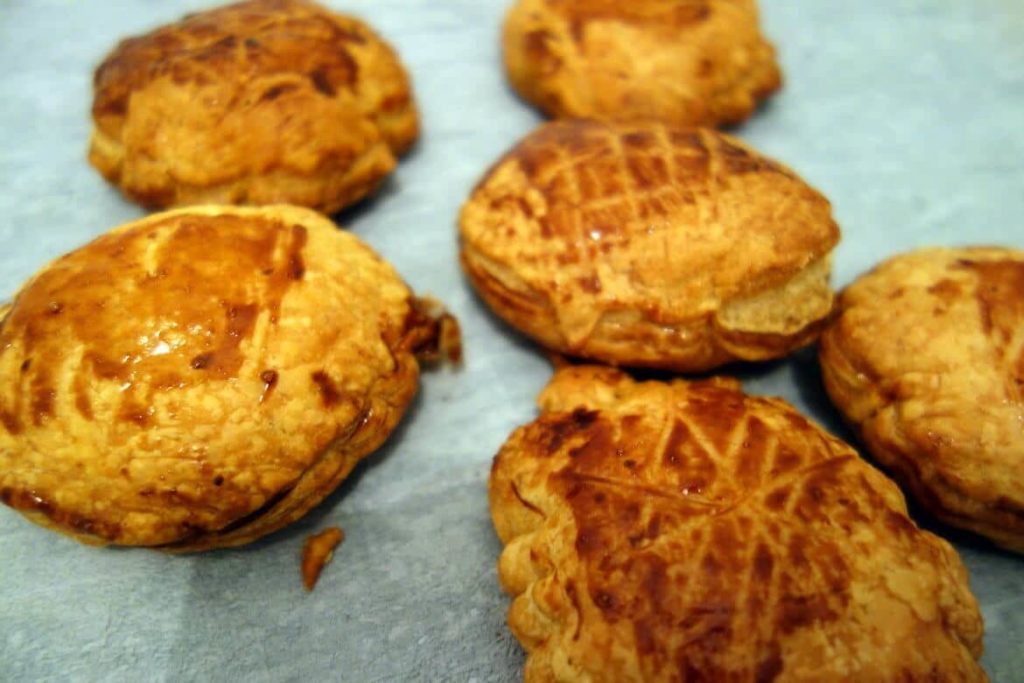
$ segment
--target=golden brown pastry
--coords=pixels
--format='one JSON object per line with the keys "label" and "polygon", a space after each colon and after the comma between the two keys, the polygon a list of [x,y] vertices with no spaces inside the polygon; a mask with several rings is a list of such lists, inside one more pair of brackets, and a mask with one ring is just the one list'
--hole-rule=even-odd
{"label": "golden brown pastry", "polygon": [[833,303],[829,285],[830,253],[840,237],[827,200],[787,169],[728,136],[706,129],[676,129],[654,124],[617,124],[572,120],[545,124],[516,145],[486,174],[463,207],[460,220],[463,268],[485,301],[504,319],[550,349],[613,364],[700,371],[737,359],[758,360],[779,357],[814,340]]}
{"label": "golden brown pastry", "polygon": [[156,546],[188,550],[243,544],[296,520],[331,492],[358,462],[387,439],[417,389],[418,366],[413,353],[435,341],[438,323],[420,314],[411,293],[390,265],[354,237],[313,211],[294,207],[235,208],[210,206],[176,210],[124,225],[44,267],[20,289],[0,326],[0,500],[38,522],[88,543]]}
{"label": "golden brown pastry", "polygon": [[986,680],[978,661],[984,626],[960,559],[949,543],[913,525],[898,488],[844,444],[816,427],[780,399],[747,397],[733,379],[636,383],[615,369],[586,366],[562,368],[540,396],[541,417],[514,432],[495,459],[490,480],[490,504],[495,527],[505,547],[497,567],[502,587],[515,597],[508,615],[509,626],[528,652],[524,675],[526,681],[861,681]]}
{"label": "golden brown pastry", "polygon": [[339,527],[331,527],[308,537],[304,544],[301,562],[301,573],[304,587],[308,592],[314,589],[325,566],[332,561],[335,549],[345,539],[344,531]]}
{"label": "golden brown pastry", "polygon": [[184,17],[181,21],[121,42],[96,70],[90,162],[129,197],[151,208],[203,203],[265,204],[281,202],[304,205],[330,214],[372,192],[396,164],[395,157],[411,145],[418,134],[418,120],[407,75],[395,52],[362,21],[328,11],[307,0],[252,0]]}
{"label": "golden brown pastry", "polygon": [[859,433],[870,451],[928,510],[947,523],[979,533],[1009,549],[1024,553],[1024,251],[1004,248],[930,248],[895,256],[851,284],[840,296],[836,319],[821,339],[820,356],[825,385],[831,398]]}
{"label": "golden brown pastry", "polygon": [[505,66],[512,84],[521,95],[551,117],[587,117],[618,120],[656,119],[676,126],[695,125],[715,126],[742,122],[759,103],[781,87],[781,75],[773,48],[761,34],[755,0],[517,0],[506,18],[503,38]]}

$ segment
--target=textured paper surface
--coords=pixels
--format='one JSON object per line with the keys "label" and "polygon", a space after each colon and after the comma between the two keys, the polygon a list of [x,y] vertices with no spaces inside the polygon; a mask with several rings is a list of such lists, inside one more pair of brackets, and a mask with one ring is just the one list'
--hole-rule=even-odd
{"label": "textured paper surface", "polygon": [[[352,0],[330,4],[368,18],[399,50],[412,73],[423,120],[424,138],[377,198],[343,215],[340,220],[391,260],[417,290],[442,298],[463,322],[467,360],[463,370],[427,373],[419,399],[388,446],[362,464],[351,480],[301,523],[247,548],[178,558],[149,551],[88,548],[32,525],[7,508],[0,509],[0,680],[347,680],[514,681],[521,676],[523,654],[503,624],[507,601],[497,587],[494,566],[500,547],[490,528],[485,485],[491,457],[513,427],[533,418],[533,399],[551,371],[539,352],[488,315],[458,273],[454,224],[460,203],[489,164],[539,119],[506,88],[497,43],[504,0]],[[787,81],[783,92],[736,134],[791,166],[830,197],[845,235],[835,259],[835,282],[841,285],[888,254],[923,244],[1004,243],[1024,248],[1024,4],[1017,0],[761,0],[766,30],[779,47]],[[85,163],[92,69],[117,40],[206,6],[202,1],[0,0],[0,297],[7,297],[42,263],[143,212],[122,200]],[[987,624],[985,665],[995,681],[1024,680],[1024,560],[955,533]],[[825,400],[812,355],[743,371],[748,391],[783,396],[835,432],[848,437]],[[299,553],[306,534],[340,524],[347,537],[311,595],[300,586]]]}

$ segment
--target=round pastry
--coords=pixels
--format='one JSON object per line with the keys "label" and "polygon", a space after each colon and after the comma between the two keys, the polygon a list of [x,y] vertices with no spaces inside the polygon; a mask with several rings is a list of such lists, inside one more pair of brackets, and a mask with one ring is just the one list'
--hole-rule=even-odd
{"label": "round pastry", "polygon": [[286,205],[260,208],[200,207],[170,211],[122,226],[46,266],[20,289],[0,326],[0,499],[37,522],[88,543],[138,545],[188,550],[243,544],[296,520],[336,488],[353,466],[387,439],[416,391],[419,371],[414,353],[435,341],[437,323],[421,314],[411,293],[390,265],[353,236],[313,211]]}
{"label": "round pastry", "polygon": [[96,70],[94,82],[93,129],[88,159],[102,174],[131,198],[150,208],[203,203],[261,204],[292,203],[332,213],[372,192],[396,164],[395,156],[408,149],[418,134],[418,120],[407,75],[394,51],[362,21],[330,12],[306,0],[253,0],[187,16],[182,21],[121,42]]}
{"label": "round pastry", "polygon": [[914,526],[898,488],[859,457],[853,449],[822,431],[780,399],[747,397],[734,379],[637,383],[611,368],[570,367],[560,370],[540,397],[541,416],[512,434],[495,459],[490,480],[490,503],[495,529],[505,546],[497,568],[502,587],[514,597],[507,623],[526,650],[525,681],[804,681],[987,680],[977,660],[982,652],[983,623],[962,562],[948,542]]}
{"label": "round pastry", "polygon": [[932,513],[946,523],[974,531],[1009,549],[1024,553],[1024,280],[1024,251],[1005,248],[930,248],[890,258],[846,288],[839,299],[836,319],[821,338],[820,357],[825,386],[832,400],[859,433],[871,453]]}
{"label": "round pastry", "polygon": [[833,303],[829,285],[830,253],[840,237],[827,200],[787,169],[753,151],[735,139],[711,130],[666,128],[658,124],[618,124],[571,120],[548,123],[522,140],[487,173],[463,207],[460,220],[463,268],[485,301],[503,318],[550,349],[613,364],[699,372],[736,359],[757,360],[779,357],[814,340]]}
{"label": "round pastry", "polygon": [[759,102],[781,87],[781,75],[772,47],[761,34],[755,0],[518,0],[509,12],[504,25],[504,60],[511,83],[521,96],[552,117],[586,117],[620,120],[657,119],[673,125],[699,125],[714,126],[738,123],[749,117]]}

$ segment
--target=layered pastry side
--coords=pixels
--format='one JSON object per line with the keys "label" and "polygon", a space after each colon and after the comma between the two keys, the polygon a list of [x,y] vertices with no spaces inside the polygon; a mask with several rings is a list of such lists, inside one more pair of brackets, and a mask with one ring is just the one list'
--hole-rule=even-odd
{"label": "layered pastry side", "polygon": [[484,301],[502,318],[549,349],[605,363],[698,372],[732,361],[776,359],[815,340],[832,307],[833,295],[829,282],[831,251],[840,238],[828,201],[790,170],[728,136],[709,129],[679,129],[656,124],[617,124],[569,119],[545,124],[520,141],[486,173],[465,203],[460,215],[461,257],[464,270]]}
{"label": "layered pastry side", "polygon": [[997,247],[923,248],[890,258],[856,280],[839,296],[836,319],[821,338],[820,359],[825,386],[830,397],[861,437],[869,452],[900,481],[925,508],[948,524],[973,531],[1012,551],[1024,552],[1024,250]]}
{"label": "layered pastry side", "polygon": [[130,198],[152,209],[204,203],[257,205],[287,202],[331,213],[372,193],[396,165],[396,157],[406,151],[418,136],[418,117],[407,73],[394,50],[363,21],[329,11],[308,0],[251,0],[194,14],[143,35],[122,40],[97,68],[94,79],[93,124],[88,158],[101,174]]}
{"label": "layered pastry side", "polygon": [[244,544],[296,520],[332,491],[360,460],[382,444],[404,413],[419,384],[416,353],[436,351],[440,323],[426,314],[394,269],[364,244],[312,210],[286,206],[251,208],[206,206],[169,211],[119,227],[44,267],[18,291],[0,323],[0,499],[36,522],[88,543],[153,546],[176,551]]}
{"label": "layered pastry side", "polygon": [[979,663],[984,625],[960,558],[948,543],[911,522],[899,489],[848,446],[821,430],[780,399],[746,396],[734,379],[637,383],[620,371],[595,365],[562,368],[539,397],[541,416],[513,433],[495,459],[490,480],[490,505],[496,532],[505,545],[497,568],[502,587],[513,597],[507,623],[527,652],[525,681],[860,681],[987,680]]}
{"label": "layered pastry side", "polygon": [[508,13],[503,30],[504,63],[510,82],[519,94],[552,118],[584,117],[608,120],[656,120],[677,126],[698,125],[714,127],[738,123],[749,117],[758,105],[782,86],[782,75],[772,46],[761,33],[756,2],[747,0],[517,0]]}

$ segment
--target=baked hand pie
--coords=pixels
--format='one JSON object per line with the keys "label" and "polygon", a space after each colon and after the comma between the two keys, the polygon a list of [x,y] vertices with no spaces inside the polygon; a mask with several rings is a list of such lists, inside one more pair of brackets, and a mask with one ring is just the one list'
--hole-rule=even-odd
{"label": "baked hand pie", "polygon": [[514,597],[507,623],[528,653],[523,677],[528,681],[803,681],[986,680],[979,664],[984,626],[962,562],[949,543],[914,526],[897,486],[863,461],[853,449],[822,431],[780,399],[747,397],[731,379],[637,383],[615,369],[583,366],[562,368],[540,396],[541,416],[513,433],[495,459],[490,480],[490,505],[495,528],[505,546],[497,568],[502,587]]}
{"label": "baked hand pie", "polygon": [[839,299],[836,320],[821,337],[820,358],[825,386],[831,399],[859,433],[870,453],[892,473],[924,507],[944,522],[976,532],[1009,549],[1024,553],[1024,249],[986,248],[925,248],[890,258],[846,288]]}
{"label": "baked hand pie", "polygon": [[571,119],[545,124],[517,144],[483,177],[461,210],[461,264],[485,302],[503,319],[552,350],[615,365],[639,366],[699,372],[731,361],[774,359],[814,340],[831,308],[830,253],[840,237],[828,201],[789,170],[728,136],[709,129],[676,129],[657,124],[618,124]]}
{"label": "baked hand pie", "polygon": [[177,551],[244,544],[298,519],[337,487],[357,462],[382,444],[399,420],[418,387],[417,352],[436,343],[438,322],[422,314],[412,294],[393,268],[359,240],[311,210],[287,206],[243,208],[209,206],[175,210],[123,225],[44,267],[23,286],[4,315],[0,329],[0,499],[34,521],[88,543],[154,546]]}
{"label": "baked hand pie", "polygon": [[695,125],[714,126],[739,123],[749,117],[758,104],[781,87],[782,79],[773,48],[761,34],[755,0],[517,0],[506,17],[503,36],[504,62],[512,85],[521,96],[552,117],[583,117],[619,120],[655,119],[677,126]]}
{"label": "baked hand pie", "polygon": [[137,202],[152,208],[204,203],[254,204],[291,203],[331,213],[371,193],[396,165],[396,157],[410,147],[418,133],[418,118],[407,75],[395,52],[361,20],[328,11],[307,0],[252,0],[186,16],[178,22],[121,42],[97,68],[94,79],[93,128],[88,160],[112,183]]}

